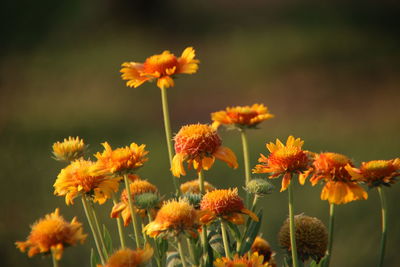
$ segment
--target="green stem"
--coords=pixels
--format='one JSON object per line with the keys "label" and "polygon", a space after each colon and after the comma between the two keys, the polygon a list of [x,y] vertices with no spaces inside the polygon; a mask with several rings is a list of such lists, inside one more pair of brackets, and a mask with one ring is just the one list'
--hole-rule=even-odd
{"label": "green stem", "polygon": [[[243,151],[244,164],[245,170],[245,187],[250,182],[251,178],[250,165],[250,161],[248,145],[247,137],[246,133],[247,132],[243,129],[240,130],[241,135]],[[249,206],[250,196],[248,192],[246,190],[246,204],[247,208]]]}
{"label": "green stem", "polygon": [[[161,88],[162,105],[164,124],[165,128],[165,132],[167,144],[170,167],[172,168],[173,153],[172,134],[169,115],[168,99],[167,94],[167,89],[165,88]],[[180,193],[177,178],[175,178],[172,174],[172,178],[176,193],[179,196]]]}
{"label": "green stem", "polygon": [[189,237],[186,237],[187,245],[189,249],[189,250],[190,257],[195,265],[192,266],[197,267],[198,265],[198,259],[196,258],[194,245],[191,241]]}
{"label": "green stem", "polygon": [[207,232],[207,226],[205,225],[202,226],[201,239],[201,243],[203,252],[202,256],[203,260],[203,265],[201,266],[206,266],[208,261],[208,249]]}
{"label": "green stem", "polygon": [[[125,239],[123,231],[122,222],[122,220],[120,216],[118,216],[117,221],[118,230],[121,246],[122,249],[126,248],[125,247]],[[113,202],[115,206],[118,203],[116,197],[114,193],[113,196]]]}
{"label": "green stem", "polygon": [[102,232],[95,209],[94,210],[93,201],[92,203],[91,201],[89,206],[93,215],[94,220],[96,229],[99,235],[99,237],[100,243],[104,253],[106,259],[108,259],[108,253],[105,244]]}
{"label": "green stem", "polygon": [[86,196],[85,194],[82,194],[82,202],[86,216],[90,226],[93,236],[96,246],[102,265],[105,265],[105,259],[101,249],[97,232],[95,230],[92,216],[91,215],[89,212],[89,209]]}
{"label": "green stem", "polygon": [[298,262],[297,251],[296,241],[295,234],[296,233],[295,228],[294,214],[293,203],[293,192],[292,183],[289,183],[288,189],[289,199],[289,215],[290,233],[291,249],[292,257],[293,267],[297,267],[299,266]]}
{"label": "green stem", "polygon": [[178,249],[180,256],[182,264],[183,267],[187,267],[187,265],[184,257],[184,253],[183,251],[181,238],[179,236],[175,238],[177,239],[176,240],[178,247]]}
{"label": "green stem", "polygon": [[230,251],[229,246],[228,237],[227,235],[225,222],[221,219],[221,229],[223,241],[224,246],[225,256],[226,258],[231,259],[230,255]]}
{"label": "green stem", "polygon": [[198,173],[198,178],[200,193],[204,195],[205,191],[205,185],[203,172],[200,170]]}
{"label": "green stem", "polygon": [[381,217],[382,227],[382,234],[381,238],[380,251],[379,262],[378,266],[381,267],[383,266],[384,259],[387,235],[387,207],[385,193],[382,187],[378,186],[377,188],[379,195],[381,203],[381,213],[382,219]]}
{"label": "green stem", "polygon": [[137,221],[136,216],[133,205],[131,194],[128,177],[127,175],[124,175],[124,180],[128,198],[128,204],[130,209],[132,222],[135,238],[136,244],[136,248],[140,248],[140,240],[139,235],[140,237],[139,229]]}
{"label": "green stem", "polygon": [[331,203],[330,202],[329,217],[328,236],[328,243],[326,260],[325,265],[327,267],[330,265],[330,260],[332,252],[333,239],[334,229],[334,218],[335,208],[335,204]]}
{"label": "green stem", "polygon": [[258,201],[259,200],[259,196],[256,194],[255,193],[254,200],[253,201],[251,210],[254,212]]}
{"label": "green stem", "polygon": [[57,261],[56,256],[54,250],[55,249],[51,249],[52,258],[53,266],[54,267],[59,267],[58,260]]}

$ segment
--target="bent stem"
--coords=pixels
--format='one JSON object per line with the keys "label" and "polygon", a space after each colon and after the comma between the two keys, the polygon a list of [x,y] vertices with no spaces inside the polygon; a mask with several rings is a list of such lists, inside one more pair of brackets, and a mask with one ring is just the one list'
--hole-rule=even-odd
{"label": "bent stem", "polygon": [[291,249],[292,257],[293,267],[297,267],[299,266],[298,262],[297,251],[296,241],[295,234],[295,227],[293,203],[293,191],[292,187],[293,187],[292,183],[289,183],[288,189],[289,201],[289,215],[290,235]]}
{"label": "bent stem", "polygon": [[187,265],[185,261],[184,254],[182,246],[182,241],[180,237],[178,237],[180,236],[176,237],[176,241],[178,246],[178,249],[182,264],[183,267],[187,267]]}
{"label": "bent stem", "polygon": [[[117,217],[117,222],[118,230],[121,246],[122,249],[126,248],[125,247],[125,239],[123,231],[122,222],[122,220],[120,216]],[[115,206],[117,204],[117,200],[115,194],[113,194],[113,202]]]}
{"label": "bent stem", "polygon": [[103,236],[98,219],[97,215],[92,202],[90,202],[90,206],[91,210],[94,220],[96,229],[99,235],[101,245],[106,259],[108,259],[108,253],[105,244]]}
{"label": "bent stem", "polygon": [[57,261],[56,257],[53,247],[51,250],[52,257],[53,267],[59,267],[58,260]]}
{"label": "bent stem", "polygon": [[230,251],[229,246],[228,237],[227,235],[225,222],[221,219],[221,229],[223,241],[224,246],[225,256],[226,258],[231,259],[230,255]]}
{"label": "bent stem", "polygon": [[125,173],[124,178],[124,180],[127,193],[128,197],[128,202],[131,214],[132,223],[135,237],[136,247],[139,248],[140,248],[140,241],[139,237],[140,233],[139,232],[138,225],[136,217],[134,210],[133,205],[130,188],[129,183],[128,177]]}
{"label": "bent stem", "polygon": [[379,263],[378,266],[381,267],[383,266],[385,251],[387,235],[387,207],[385,194],[383,188],[380,186],[377,187],[381,203],[381,213],[382,219],[381,217],[382,227],[382,231],[380,249]]}
{"label": "bent stem", "polygon": [[89,214],[89,209],[86,196],[85,194],[82,194],[82,203],[84,208],[85,214],[89,223],[89,225],[91,229],[96,246],[102,265],[105,265],[105,259],[100,246],[99,239],[97,232],[95,231],[93,219],[90,213]]}
{"label": "bent stem", "polygon": [[[241,137],[242,141],[243,153],[244,162],[245,172],[245,187],[249,183],[251,178],[250,165],[250,159],[249,154],[247,137],[246,133],[244,129],[240,129]],[[249,206],[250,196],[248,192],[246,190],[246,204],[247,208]]]}
{"label": "bent stem", "polygon": [[327,256],[325,264],[326,267],[328,267],[330,263],[330,260],[332,252],[333,237],[334,229],[334,218],[335,204],[331,203],[330,204],[329,218],[328,239]]}
{"label": "bent stem", "polygon": [[[163,87],[159,90],[161,90],[162,104],[163,115],[165,131],[166,138],[168,151],[169,160],[170,164],[170,168],[172,168],[173,151],[172,138],[172,133],[170,124],[169,109],[168,104],[167,89]],[[172,174],[172,178],[176,193],[179,196],[180,193],[178,184],[177,179]]]}

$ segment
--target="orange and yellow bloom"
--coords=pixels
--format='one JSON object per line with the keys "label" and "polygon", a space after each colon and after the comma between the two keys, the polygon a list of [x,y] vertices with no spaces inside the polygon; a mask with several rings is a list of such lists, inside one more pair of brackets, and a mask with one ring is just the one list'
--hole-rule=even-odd
{"label": "orange and yellow bloom", "polygon": [[150,260],[153,255],[153,250],[150,246],[146,246],[145,249],[142,249],[132,250],[128,248],[118,250],[112,255],[110,257],[105,265],[96,265],[99,267],[137,267],[141,266]]}
{"label": "orange and yellow bloom", "polygon": [[[196,194],[200,194],[200,183],[198,179],[195,179],[181,184],[180,187],[181,192],[184,194],[189,193]],[[210,191],[215,190],[215,187],[206,181],[204,181],[204,188],[206,192]]]}
{"label": "orange and yellow bloom", "polygon": [[264,260],[263,263],[268,262],[272,265],[275,266],[275,261],[274,259],[275,253],[276,252],[272,251],[270,244],[264,239],[259,236],[257,236],[254,241],[250,249],[252,253],[253,253],[257,252],[259,255],[263,255],[264,256]]}
{"label": "orange and yellow bloom", "polygon": [[251,106],[244,106],[228,107],[224,110],[212,113],[210,118],[213,120],[212,127],[216,129],[221,125],[232,126],[243,128],[253,128],[263,121],[267,120],[274,117],[274,115],[270,114],[267,107],[262,104],[254,104]]}
{"label": "orange and yellow bloom", "polygon": [[262,154],[259,155],[261,156],[258,160],[260,163],[253,168],[253,173],[271,173],[270,179],[279,177],[279,176],[283,175],[281,190],[281,192],[287,189],[290,183],[293,174],[299,174],[299,180],[303,182],[303,172],[310,166],[309,152],[302,150],[302,145],[305,143],[299,138],[295,139],[293,136],[289,136],[285,145],[278,139],[276,140],[276,144],[270,143],[266,145],[267,149],[270,151],[270,155],[266,157]]}
{"label": "orange and yellow bloom", "polygon": [[97,171],[94,162],[80,159],[73,162],[65,168],[61,170],[54,184],[55,189],[54,194],[60,196],[66,196],[66,205],[73,204],[73,200],[80,194],[90,194],[95,202],[102,204],[109,198],[111,198],[113,193],[117,191],[121,177],[110,177],[101,172]]}
{"label": "orange and yellow bloom", "polygon": [[236,224],[244,224],[244,217],[240,214],[246,214],[250,216],[253,220],[258,221],[258,217],[252,212],[244,207],[243,201],[238,194],[237,188],[233,189],[218,189],[211,191],[207,192],[203,197],[200,204],[200,208],[203,213],[200,219],[202,223],[206,224],[210,223],[216,219],[221,218]]}
{"label": "orange and yellow bloom", "polygon": [[232,150],[221,145],[222,143],[221,139],[215,130],[207,124],[194,124],[183,126],[174,138],[175,142],[175,149],[176,153],[173,158],[172,167],[172,172],[174,176],[179,177],[187,174],[182,163],[186,160],[190,169],[191,165],[198,172],[210,169],[214,163],[215,158],[219,159],[227,163],[231,168],[237,168],[238,165],[236,157]]}
{"label": "orange and yellow bloom", "polygon": [[64,220],[64,219],[59,213],[58,207],[53,213],[48,214],[43,218],[33,224],[31,232],[26,241],[22,242],[15,242],[16,246],[24,253],[29,247],[28,256],[31,257],[37,254],[42,253],[47,254],[53,252],[57,260],[61,259],[63,253],[64,247],[75,245],[78,243],[83,243],[88,235],[83,234],[82,224],[77,221],[75,216],[70,223]]}
{"label": "orange and yellow bloom", "polygon": [[66,137],[63,142],[58,142],[54,143],[52,147],[53,149],[52,153],[53,153],[55,159],[59,161],[67,161],[67,162],[76,160],[82,157],[83,157],[87,147],[84,143],[84,141],[78,137],[74,138],[70,136],[67,140]]}
{"label": "orange and yellow bloom", "polygon": [[264,261],[264,256],[260,255],[256,252],[250,255],[246,254],[244,256],[240,257],[237,255],[234,256],[234,259],[230,259],[225,257],[219,258],[214,261],[214,266],[217,267],[272,267],[276,266],[275,263],[271,263]]}
{"label": "orange and yellow bloom", "polygon": [[172,87],[174,86],[174,76],[178,74],[193,74],[197,72],[198,68],[199,60],[195,59],[195,50],[191,47],[187,47],[183,52],[180,57],[177,57],[168,51],[164,51],[163,53],[152,56],[146,59],[144,63],[130,62],[123,62],[121,71],[123,80],[127,80],[127,86],[136,88],[145,82],[150,81],[157,80],[157,85],[160,89]]}

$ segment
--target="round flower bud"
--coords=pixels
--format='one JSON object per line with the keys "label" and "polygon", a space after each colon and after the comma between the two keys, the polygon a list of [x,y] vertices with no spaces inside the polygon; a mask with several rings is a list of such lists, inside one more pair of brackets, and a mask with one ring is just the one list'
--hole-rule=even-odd
{"label": "round flower bud", "polygon": [[202,195],[200,194],[191,193],[187,193],[182,196],[182,197],[187,200],[190,204],[196,208],[200,208],[200,204],[202,197]]}
{"label": "round flower bud", "polygon": [[251,194],[256,194],[254,195],[262,196],[267,194],[271,194],[274,189],[274,186],[270,183],[263,179],[258,178],[256,179],[252,179],[247,185],[245,189],[248,192]]}
{"label": "round flower bud", "polygon": [[158,205],[160,201],[159,197],[157,193],[153,193],[149,192],[150,193],[146,193],[140,194],[135,196],[135,205],[140,209],[144,209],[148,210],[154,208]]}

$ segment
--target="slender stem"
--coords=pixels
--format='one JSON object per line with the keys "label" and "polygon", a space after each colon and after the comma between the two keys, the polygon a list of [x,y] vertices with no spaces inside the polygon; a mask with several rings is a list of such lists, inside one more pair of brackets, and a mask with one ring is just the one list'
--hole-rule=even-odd
{"label": "slender stem", "polygon": [[127,193],[128,197],[128,202],[131,214],[132,223],[135,237],[136,244],[136,248],[140,248],[140,240],[139,235],[140,237],[139,229],[137,221],[136,216],[133,205],[131,194],[128,177],[127,175],[124,175],[124,180]]}
{"label": "slender stem", "polygon": [[[148,245],[149,241],[147,234],[144,232],[142,232],[143,237],[146,245],[147,243]],[[145,226],[142,220],[141,225],[141,226],[143,230]]]}
{"label": "slender stem", "polygon": [[381,203],[381,213],[382,219],[381,217],[382,227],[382,232],[380,250],[379,262],[378,266],[381,267],[383,266],[386,245],[387,233],[387,207],[385,193],[382,187],[378,186],[377,188],[379,195]]}
{"label": "slender stem", "polygon": [[330,263],[330,257],[331,259],[333,241],[334,227],[334,218],[335,208],[335,204],[331,203],[330,202],[329,217],[328,236],[328,241],[327,254],[326,259],[325,266],[328,267]]}
{"label": "slender stem", "polygon": [[52,258],[53,266],[54,267],[59,267],[58,260],[57,261],[54,249],[51,249]]}
{"label": "slender stem", "polygon": [[297,267],[299,266],[298,262],[297,251],[296,241],[295,234],[296,233],[295,228],[294,214],[293,203],[293,186],[291,182],[288,187],[289,201],[289,215],[290,233],[291,249],[292,257],[293,267]]}
{"label": "slender stem", "polygon": [[185,260],[184,253],[183,251],[181,238],[178,236],[177,238],[176,236],[176,240],[178,247],[178,249],[180,256],[182,264],[183,267],[187,267],[186,261]]}
{"label": "slender stem", "polygon": [[[167,144],[170,166],[172,169],[173,149],[172,138],[172,134],[169,115],[168,99],[167,94],[167,89],[165,88],[161,88],[162,105],[164,124],[165,128],[165,132]],[[172,178],[176,193],[178,196],[180,194],[179,187],[177,179],[173,175]]]}
{"label": "slender stem", "polygon": [[251,210],[254,211],[256,207],[257,203],[259,199],[259,196],[256,194],[255,193],[254,200],[253,201]]}
{"label": "slender stem", "polygon": [[[244,164],[245,170],[245,187],[250,182],[251,178],[250,165],[250,161],[248,145],[247,137],[246,133],[247,132],[243,129],[240,130],[241,135],[243,151]],[[250,196],[248,192],[246,190],[246,206],[249,206]]]}
{"label": "slender stem", "polygon": [[186,237],[187,245],[189,249],[190,258],[193,260],[194,265],[192,266],[197,267],[198,265],[198,259],[196,257],[195,253],[195,249],[194,245],[191,241],[189,237]]}
{"label": "slender stem", "polygon": [[106,259],[108,259],[108,253],[105,244],[101,228],[100,227],[99,221],[95,210],[92,202],[91,201],[89,206],[91,210],[94,220],[96,229],[98,233],[100,242],[101,245]]}
{"label": "slender stem", "polygon": [[208,254],[208,249],[207,232],[207,226],[205,225],[202,226],[201,239],[201,243],[203,252],[202,256],[203,260],[203,266],[206,266],[207,262]]}
{"label": "slender stem", "polygon": [[90,226],[93,236],[96,246],[100,259],[103,265],[105,265],[105,259],[101,249],[97,232],[95,230],[92,216],[91,215],[89,212],[89,209],[86,196],[84,195],[86,194],[82,194],[82,202],[86,216]]}
{"label": "slender stem", "polygon": [[[122,224],[122,220],[120,216],[117,217],[117,222],[118,230],[121,246],[122,249],[126,248],[125,247],[125,239]],[[114,193],[113,196],[113,202],[115,206],[118,202],[116,197]]]}
{"label": "slender stem", "polygon": [[230,255],[230,250],[229,246],[228,237],[227,235],[225,222],[221,219],[221,229],[223,241],[225,254],[225,257],[229,259],[231,258]]}
{"label": "slender stem", "polygon": [[198,173],[198,178],[200,193],[203,194],[205,193],[205,185],[203,172],[200,170]]}

